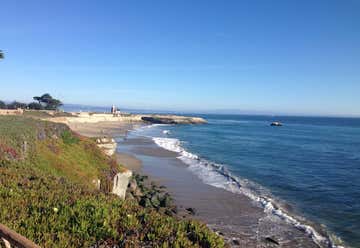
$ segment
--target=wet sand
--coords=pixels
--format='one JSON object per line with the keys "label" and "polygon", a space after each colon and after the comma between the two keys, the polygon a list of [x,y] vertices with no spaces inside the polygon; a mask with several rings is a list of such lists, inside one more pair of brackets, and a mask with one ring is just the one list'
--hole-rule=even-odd
{"label": "wet sand", "polygon": [[165,150],[155,145],[150,139],[144,138],[129,138],[119,143],[118,151],[123,153],[130,154],[141,160],[143,165],[141,172],[148,175],[160,183],[166,186],[174,198],[177,205],[182,209],[191,207],[196,209],[196,213],[194,217],[206,223],[216,231],[222,234],[232,247],[300,247],[319,247],[304,232],[297,229],[276,216],[264,214],[263,208],[257,205],[244,195],[236,194],[205,184],[195,175],[190,172],[185,164],[176,158],[176,153]]}
{"label": "wet sand", "polygon": [[127,153],[116,152],[116,154],[115,154],[117,162],[127,168],[137,173],[140,173],[142,169],[142,162],[134,156]]}

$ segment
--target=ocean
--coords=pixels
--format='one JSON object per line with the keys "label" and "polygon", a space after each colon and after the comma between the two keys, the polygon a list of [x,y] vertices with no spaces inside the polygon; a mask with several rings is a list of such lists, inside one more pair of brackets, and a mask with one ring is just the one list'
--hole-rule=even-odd
{"label": "ocean", "polygon": [[[305,231],[315,239],[327,239],[319,228],[326,230],[331,238],[329,246],[344,245],[352,247],[360,247],[360,119],[350,118],[302,117],[278,116],[218,115],[199,115],[208,120],[208,124],[200,125],[158,125],[142,130],[142,135],[150,136],[156,144],[168,150],[178,152],[178,158],[188,165],[188,169],[198,176],[204,183],[236,193],[245,194],[255,201],[260,202],[269,213],[281,216],[287,221]],[[269,126],[274,121],[280,121],[284,125],[280,127]]]}

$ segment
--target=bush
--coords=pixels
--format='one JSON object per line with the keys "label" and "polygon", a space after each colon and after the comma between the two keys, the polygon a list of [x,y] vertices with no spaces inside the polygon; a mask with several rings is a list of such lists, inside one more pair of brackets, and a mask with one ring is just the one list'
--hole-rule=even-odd
{"label": "bush", "polygon": [[5,104],[6,103],[0,100],[0,109],[6,109],[7,107],[7,105]]}
{"label": "bush", "polygon": [[7,108],[10,109],[19,109],[17,108],[25,109],[27,108],[27,104],[25,103],[23,103],[15,101],[7,105]]}
{"label": "bush", "polygon": [[28,108],[34,110],[42,110],[44,109],[42,105],[39,103],[33,102],[28,104]]}
{"label": "bush", "polygon": [[68,145],[75,144],[79,142],[79,138],[73,135],[73,133],[69,130],[65,130],[61,135],[63,142]]}

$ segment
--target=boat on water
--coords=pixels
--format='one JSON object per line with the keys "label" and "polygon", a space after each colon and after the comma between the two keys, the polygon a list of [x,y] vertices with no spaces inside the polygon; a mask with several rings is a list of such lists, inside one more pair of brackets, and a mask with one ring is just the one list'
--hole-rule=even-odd
{"label": "boat on water", "polygon": [[272,121],[271,126],[282,126],[282,123],[280,122],[273,122]]}

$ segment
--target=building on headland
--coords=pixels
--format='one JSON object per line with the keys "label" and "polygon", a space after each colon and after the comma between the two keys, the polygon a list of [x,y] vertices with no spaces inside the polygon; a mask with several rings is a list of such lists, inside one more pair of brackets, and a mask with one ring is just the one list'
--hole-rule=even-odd
{"label": "building on headland", "polygon": [[114,114],[116,113],[117,109],[115,105],[112,105],[111,109],[111,113]]}
{"label": "building on headland", "polygon": [[23,115],[23,111],[24,113],[23,109],[19,108],[17,109],[0,109],[0,115]]}
{"label": "building on headland", "polygon": [[119,116],[123,114],[127,114],[122,112],[114,105],[112,105],[111,110],[111,114],[113,114],[113,116]]}

